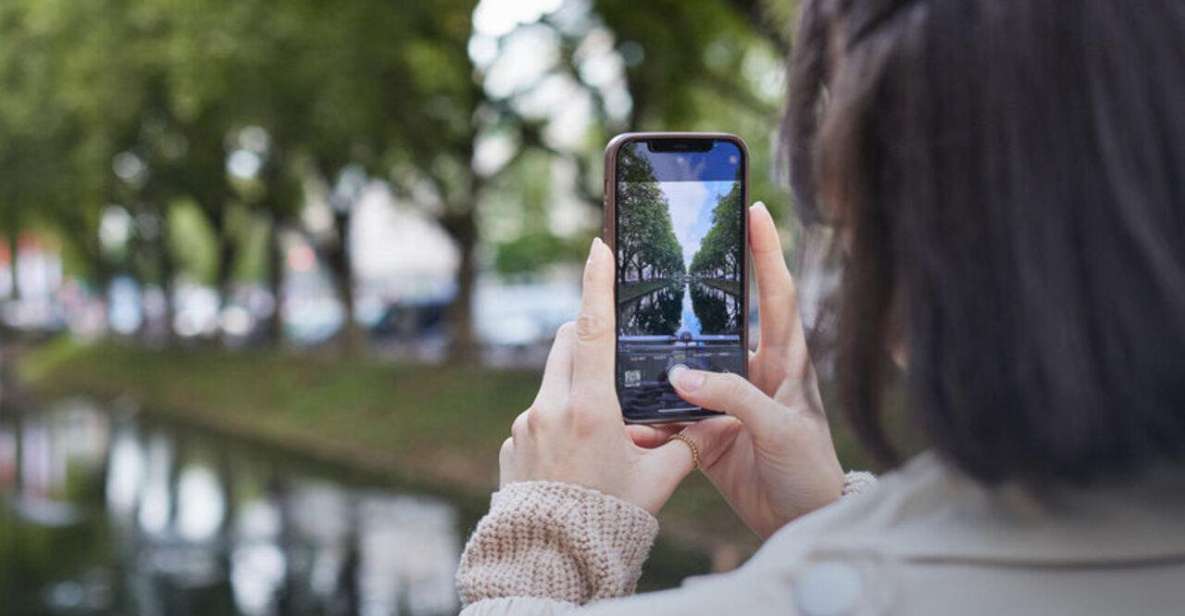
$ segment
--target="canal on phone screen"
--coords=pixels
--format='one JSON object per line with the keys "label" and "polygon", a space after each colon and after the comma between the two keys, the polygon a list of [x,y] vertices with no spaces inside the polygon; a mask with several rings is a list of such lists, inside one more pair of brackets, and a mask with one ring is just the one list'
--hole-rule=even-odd
{"label": "canal on phone screen", "polygon": [[[487,494],[463,496],[446,488],[354,471],[305,456],[141,412],[108,409],[83,398],[50,405],[0,409],[0,614],[214,615],[329,614],[455,614],[459,608],[453,577],[465,538],[489,503]],[[649,560],[641,586],[651,589],[673,587],[684,577],[708,571],[708,555],[661,540]]]}
{"label": "canal on phone screen", "polygon": [[[745,352],[740,346],[741,302],[739,296],[739,285],[736,281],[700,279],[692,275],[658,284],[657,288],[621,303],[619,312],[621,323],[618,345],[619,393],[623,410],[628,414],[646,414],[689,408],[668,383],[666,376],[671,366],[679,362],[695,369],[740,372],[744,370]],[[642,284],[655,285],[654,280]]]}

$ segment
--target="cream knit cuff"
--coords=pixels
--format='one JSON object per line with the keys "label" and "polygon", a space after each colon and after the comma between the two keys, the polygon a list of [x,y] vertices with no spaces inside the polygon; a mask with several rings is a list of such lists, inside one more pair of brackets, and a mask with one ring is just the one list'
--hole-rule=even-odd
{"label": "cream knit cuff", "polygon": [[866,471],[850,471],[845,474],[845,480],[842,493],[842,497],[853,496],[864,492],[870,489],[876,485],[877,479],[875,475]]}
{"label": "cream knit cuff", "polygon": [[631,594],[641,573],[641,569],[658,531],[658,522],[651,514],[632,504],[594,490],[566,483],[532,481],[512,483],[493,494],[490,512],[481,520],[466,546],[457,574],[457,585],[464,605],[495,597],[542,597],[582,604],[601,599]]}

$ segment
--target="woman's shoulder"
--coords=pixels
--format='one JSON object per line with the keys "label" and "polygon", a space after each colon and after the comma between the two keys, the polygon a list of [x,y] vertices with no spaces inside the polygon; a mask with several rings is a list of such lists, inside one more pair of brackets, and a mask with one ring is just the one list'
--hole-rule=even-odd
{"label": "woman's shoulder", "polygon": [[645,614],[652,616],[729,613],[792,614],[905,613],[911,614],[1088,613],[1177,613],[1185,602],[1185,532],[1179,522],[1185,518],[1185,493],[1181,469],[1170,469],[1126,482],[1086,489],[1045,489],[1040,494],[1010,486],[986,488],[962,476],[933,454],[924,454],[895,472],[883,475],[873,488],[796,520],[775,534],[745,566],[731,573],[690,578],[682,588],[621,599],[592,606],[587,614]]}
{"label": "woman's shoulder", "polygon": [[987,487],[968,478],[932,453],[923,453],[895,472],[886,474],[869,490],[796,520],[771,537],[752,562],[786,561],[779,557],[811,551],[848,549],[902,558],[990,560],[1064,562],[1111,561],[1137,555],[1152,557],[1185,556],[1185,533],[1179,523],[1185,516],[1185,467],[1163,467],[1139,475],[1078,487],[1048,485],[1039,487],[1010,483]]}
{"label": "woman's shoulder", "polygon": [[[1180,469],[1167,469],[1128,481],[1088,488],[1035,490],[1009,485],[987,488],[963,476],[931,452],[882,477],[874,488],[794,521],[773,536],[739,573],[786,589],[801,613],[845,613],[840,608],[873,611],[907,602],[912,614],[956,608],[978,589],[995,585],[1014,599],[1032,596],[1034,608],[1050,600],[1053,584],[1086,585],[1087,591],[1071,593],[1073,601],[1092,601],[1119,609],[1185,599],[1181,585],[1159,582],[1185,573],[1185,532],[1179,524],[1185,515],[1185,497]],[[990,601],[969,610],[975,613],[989,611]]]}

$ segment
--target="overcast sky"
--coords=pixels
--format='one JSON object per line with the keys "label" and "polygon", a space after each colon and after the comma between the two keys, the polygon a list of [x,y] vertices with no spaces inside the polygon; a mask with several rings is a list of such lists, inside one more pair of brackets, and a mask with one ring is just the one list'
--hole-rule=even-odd
{"label": "overcast sky", "polygon": [[669,210],[675,234],[682,247],[685,264],[689,265],[711,225],[711,213],[721,197],[727,194],[733,187],[733,181],[681,181],[679,182],[659,182],[659,186],[666,197],[670,206]]}

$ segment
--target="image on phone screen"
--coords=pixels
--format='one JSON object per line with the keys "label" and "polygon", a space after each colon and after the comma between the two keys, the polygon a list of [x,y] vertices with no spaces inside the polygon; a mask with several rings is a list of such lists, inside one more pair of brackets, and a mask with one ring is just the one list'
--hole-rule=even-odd
{"label": "image on phone screen", "polygon": [[703,414],[705,410],[681,400],[668,381],[668,371],[678,363],[695,369],[746,374],[747,350],[744,345],[745,199],[743,151],[729,140],[710,140],[683,150],[672,150],[658,142],[639,141],[622,144],[616,159],[615,213],[617,277],[617,388],[626,419],[654,420],[669,416]]}

